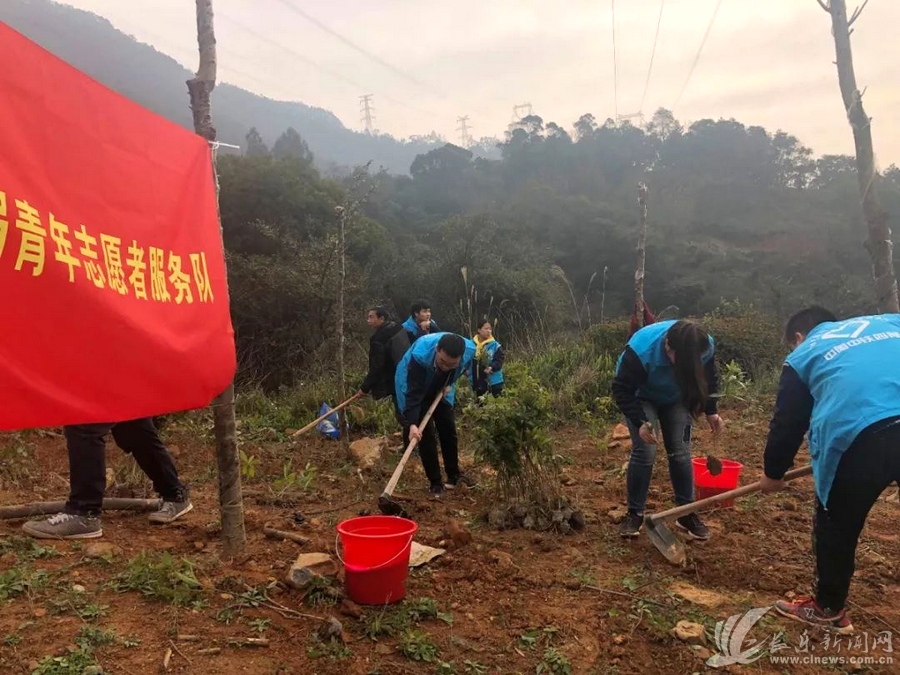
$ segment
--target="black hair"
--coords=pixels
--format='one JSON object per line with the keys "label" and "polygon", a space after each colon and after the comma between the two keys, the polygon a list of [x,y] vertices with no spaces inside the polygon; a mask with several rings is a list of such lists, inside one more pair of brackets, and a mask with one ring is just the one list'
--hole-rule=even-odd
{"label": "black hair", "polygon": [[411,304],[410,311],[410,315],[415,316],[419,312],[423,310],[431,310],[431,304],[429,300],[423,299],[418,299]]}
{"label": "black hair", "polygon": [[374,312],[378,318],[384,319],[386,321],[391,319],[391,315],[389,311],[386,307],[381,305],[377,305],[369,308],[367,312]]}
{"label": "black hair", "polygon": [[679,320],[667,331],[666,338],[669,347],[674,353],[674,375],[682,396],[683,403],[694,418],[699,417],[705,408],[709,394],[708,385],[701,356],[711,347],[708,332],[698,323],[688,320]]}
{"label": "black hair", "polygon": [[785,342],[790,344],[794,341],[796,332],[805,336],[813,329],[821,323],[838,321],[833,313],[820,306],[814,305],[801,310],[792,315],[785,324],[784,335]]}
{"label": "black hair", "polygon": [[485,324],[492,324],[492,323],[489,318],[485,318],[478,322],[477,329],[481,329]]}
{"label": "black hair", "polygon": [[462,357],[465,349],[465,343],[462,337],[453,333],[446,333],[439,339],[437,346],[437,350],[444,352],[449,358],[458,358]]}

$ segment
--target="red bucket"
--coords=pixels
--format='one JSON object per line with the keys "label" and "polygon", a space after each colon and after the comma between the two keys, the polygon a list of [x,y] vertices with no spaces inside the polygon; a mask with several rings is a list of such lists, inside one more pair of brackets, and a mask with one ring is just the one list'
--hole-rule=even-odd
{"label": "red bucket", "polygon": [[412,539],[418,527],[415,522],[401,517],[377,515],[352,518],[338,524],[337,529],[342,544],[346,591],[349,598],[358,604],[373,605],[382,605],[399,602],[405,597]]}
{"label": "red bucket", "polygon": [[[695,500],[699,500],[714,496],[737,488],[743,466],[740,462],[724,459],[720,460],[722,465],[722,472],[718,475],[712,475],[708,470],[706,457],[692,459],[695,487]],[[732,508],[735,502],[731,499],[716,503],[714,508]]]}

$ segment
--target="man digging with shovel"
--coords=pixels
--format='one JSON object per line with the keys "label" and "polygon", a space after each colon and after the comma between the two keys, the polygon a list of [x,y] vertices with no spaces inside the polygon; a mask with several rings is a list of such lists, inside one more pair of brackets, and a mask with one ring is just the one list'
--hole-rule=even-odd
{"label": "man digging with shovel", "polygon": [[795,313],[786,324],[785,339],[792,350],[784,364],[764,456],[764,476],[760,482],[765,493],[784,489],[783,475],[792,464],[807,430],[817,499],[813,523],[813,542],[815,557],[815,597],[803,597],[794,602],[776,601],[775,611],[789,618],[846,634],[854,631],[845,609],[854,568],[857,542],[870,510],[886,487],[900,479],[900,314],[864,316],[838,322],[828,310],[814,306]]}
{"label": "man digging with shovel", "polygon": [[[452,333],[435,333],[418,338],[397,366],[395,382],[397,405],[410,438],[419,442],[419,451],[433,498],[440,498],[445,488],[452,489],[459,485],[472,486],[472,481],[460,472],[458,460],[458,441],[454,409],[456,385],[461,374],[469,368],[476,350],[474,342]],[[427,404],[446,388],[446,393],[435,409],[432,418],[420,429]],[[443,482],[437,451],[438,437],[440,442],[447,482]]]}

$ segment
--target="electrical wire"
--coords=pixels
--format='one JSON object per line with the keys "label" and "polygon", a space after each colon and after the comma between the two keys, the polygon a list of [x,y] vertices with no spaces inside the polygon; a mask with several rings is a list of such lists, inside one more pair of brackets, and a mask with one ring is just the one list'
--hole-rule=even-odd
{"label": "electrical wire", "polygon": [[615,121],[618,122],[618,99],[617,66],[616,30],[615,9],[615,0],[611,0],[612,33],[613,59],[614,89],[614,103]]}
{"label": "electrical wire", "polygon": [[687,77],[676,99],[672,109],[675,110],[678,106],[682,97],[685,92],[701,56],[703,49],[708,38],[720,8],[722,4],[723,0],[717,0],[714,10],[690,69]]}
{"label": "electrical wire", "polygon": [[650,81],[654,62],[655,54],[657,47],[664,7],[665,0],[660,0],[660,8],[654,40],[646,79],[639,110],[642,113]]}
{"label": "electrical wire", "polygon": [[432,91],[436,90],[413,75],[397,67],[336,31],[289,0],[277,0],[283,5],[296,14],[310,22],[348,46],[401,78]]}

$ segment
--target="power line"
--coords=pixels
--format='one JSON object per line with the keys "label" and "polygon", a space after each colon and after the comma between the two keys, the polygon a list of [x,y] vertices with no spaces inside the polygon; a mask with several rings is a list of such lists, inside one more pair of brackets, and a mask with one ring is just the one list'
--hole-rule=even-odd
{"label": "power line", "polygon": [[687,77],[677,97],[673,106],[673,111],[677,108],[698,63],[703,49],[708,38],[723,0],[717,0],[714,10],[690,69]]}
{"label": "power line", "polygon": [[387,62],[382,58],[347,38],[305,11],[289,0],[279,0],[280,3],[292,11],[315,25],[324,31],[336,38],[349,47],[362,54],[396,75],[421,87],[434,91],[434,89],[414,76]]}
{"label": "power line", "polygon": [[615,0],[611,0],[612,28],[613,61],[614,69],[614,105],[615,119],[618,120],[618,98],[617,75],[617,60],[616,37],[615,4]]}
{"label": "power line", "polygon": [[647,75],[639,109],[642,113],[650,81],[660,30],[664,7],[665,0],[660,0],[660,8],[656,30]]}
{"label": "power line", "polygon": [[[282,43],[272,40],[226,15],[220,14],[217,15],[247,33],[266,43],[293,55],[294,57],[310,66],[327,74],[334,78],[354,87],[357,91],[361,89],[364,90],[369,88],[336,71],[325,67]],[[383,93],[379,93],[383,98],[414,111],[430,116],[436,119],[444,119],[443,115],[409,104]]]}

